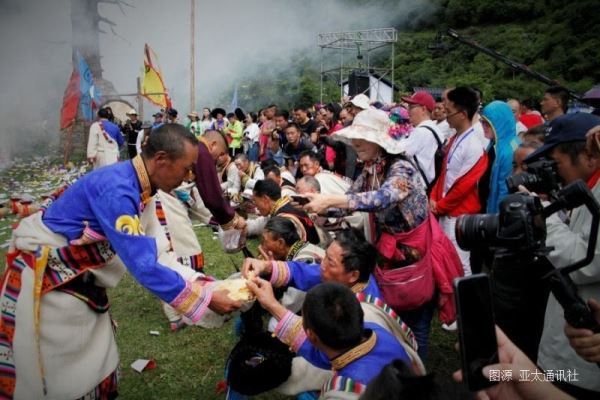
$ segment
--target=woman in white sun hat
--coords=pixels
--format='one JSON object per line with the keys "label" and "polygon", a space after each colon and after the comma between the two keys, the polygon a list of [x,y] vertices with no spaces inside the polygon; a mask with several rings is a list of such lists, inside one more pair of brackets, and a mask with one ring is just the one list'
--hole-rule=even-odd
{"label": "woman in white sun hat", "polygon": [[[446,271],[456,268],[456,274],[445,274],[446,286],[442,292],[451,293],[451,278],[462,271],[459,260],[451,243],[443,235],[435,219],[429,212],[425,186],[417,169],[409,159],[402,154],[402,141],[394,139],[389,133],[391,123],[387,114],[382,110],[368,109],[358,113],[350,126],[334,133],[333,139],[342,141],[353,146],[359,159],[366,163],[362,174],[358,177],[349,191],[344,195],[306,194],[310,201],[304,208],[310,212],[321,213],[333,209],[369,212],[371,221],[371,237],[377,248],[379,259],[374,274],[386,303],[396,310],[414,332],[419,346],[418,352],[422,359],[426,358],[429,329],[434,307],[434,264],[439,264],[436,259],[443,258],[454,264],[440,267]],[[445,303],[451,303],[446,296],[441,296]],[[445,313],[454,314],[446,308]]]}

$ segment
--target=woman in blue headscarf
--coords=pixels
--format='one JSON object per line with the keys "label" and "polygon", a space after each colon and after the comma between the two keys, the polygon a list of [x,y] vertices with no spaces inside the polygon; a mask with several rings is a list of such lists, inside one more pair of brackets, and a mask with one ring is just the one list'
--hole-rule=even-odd
{"label": "woman in blue headscarf", "polygon": [[484,108],[482,112],[482,124],[487,137],[491,140],[490,145],[494,145],[495,158],[491,167],[489,193],[486,210],[487,213],[497,213],[499,209],[499,203],[508,193],[508,189],[506,183],[506,178],[511,175],[512,169],[513,154],[520,142],[519,138],[516,134],[516,122],[510,106],[506,102],[500,101],[493,101]]}

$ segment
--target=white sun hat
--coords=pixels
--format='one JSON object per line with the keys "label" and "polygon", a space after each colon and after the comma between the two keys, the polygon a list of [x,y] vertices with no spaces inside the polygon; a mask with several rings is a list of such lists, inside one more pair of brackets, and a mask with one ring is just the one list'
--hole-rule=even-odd
{"label": "white sun hat", "polygon": [[404,149],[400,141],[395,139],[389,135],[389,130],[392,124],[386,112],[375,109],[367,109],[358,113],[354,119],[351,125],[333,133],[332,139],[340,141],[350,145],[352,139],[362,139],[378,145],[389,154],[400,154]]}
{"label": "white sun hat", "polygon": [[370,108],[370,99],[364,94],[359,94],[355,96],[354,96],[350,102],[352,104],[357,107],[362,109],[365,110]]}

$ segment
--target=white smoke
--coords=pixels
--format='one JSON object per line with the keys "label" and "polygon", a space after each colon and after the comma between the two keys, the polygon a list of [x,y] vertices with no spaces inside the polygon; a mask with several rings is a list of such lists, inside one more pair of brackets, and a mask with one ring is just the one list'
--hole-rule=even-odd
{"label": "white smoke", "polygon": [[[252,72],[263,73],[262,66],[268,65],[270,71],[286,71],[293,56],[304,55],[311,57],[318,69],[317,33],[388,27],[401,27],[415,21],[415,16],[423,18],[435,11],[435,0],[364,1],[352,0],[247,0],[196,0],[196,109],[212,104],[244,76],[247,80]],[[58,126],[63,94],[72,70],[71,57],[72,53],[71,0],[0,0],[0,55],[0,162],[48,141],[58,141]],[[99,35],[104,78],[112,82],[119,93],[136,92],[136,77],[141,75],[144,43],[148,43],[158,55],[164,79],[176,107],[184,115],[189,109],[190,87],[190,0],[123,0],[133,7],[123,6],[124,14],[116,4],[99,3],[100,15],[115,23],[116,36],[105,22],[100,22],[100,28],[107,32]],[[155,108],[145,101],[146,118]],[[126,97],[134,105],[136,98]]]}

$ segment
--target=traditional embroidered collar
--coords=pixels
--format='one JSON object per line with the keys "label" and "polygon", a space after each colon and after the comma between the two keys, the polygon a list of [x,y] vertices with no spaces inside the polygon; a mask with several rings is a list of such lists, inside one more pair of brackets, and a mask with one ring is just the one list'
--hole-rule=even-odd
{"label": "traditional embroidered collar", "polygon": [[275,202],[272,207],[270,211],[269,215],[273,216],[278,210],[287,204],[291,202],[291,198],[288,196],[284,196]]}
{"label": "traditional embroidered collar", "polygon": [[301,240],[298,240],[291,246],[286,257],[286,261],[290,261],[294,260],[294,258],[306,244],[307,243]]}
{"label": "traditional embroidered collar", "polygon": [[138,155],[132,159],[132,163],[139,181],[141,188],[141,200],[144,205],[149,201],[152,196],[152,189],[149,177],[145,166],[141,156]]}
{"label": "traditional embroidered collar", "polygon": [[365,282],[358,282],[355,284],[350,288],[353,293],[356,294],[362,292],[367,286],[369,282],[369,281]]}
{"label": "traditional embroidered collar", "polygon": [[351,363],[364,356],[371,352],[375,346],[377,340],[376,333],[371,330],[365,331],[372,333],[368,339],[357,346],[353,348],[331,360],[332,368],[334,371],[338,371],[344,368]]}

